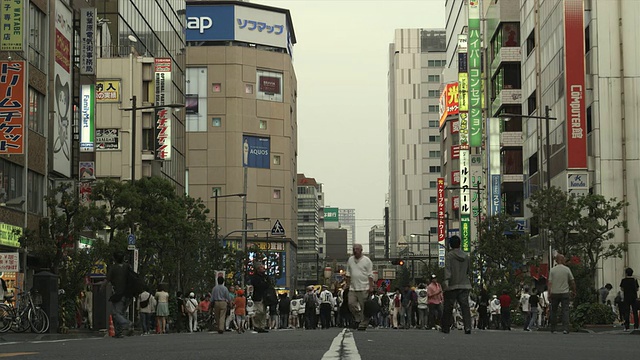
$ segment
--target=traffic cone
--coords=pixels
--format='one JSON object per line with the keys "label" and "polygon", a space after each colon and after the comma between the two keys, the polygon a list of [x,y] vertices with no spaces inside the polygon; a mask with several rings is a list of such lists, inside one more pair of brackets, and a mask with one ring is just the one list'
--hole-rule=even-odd
{"label": "traffic cone", "polygon": [[112,315],[110,315],[109,318],[109,335],[110,337],[114,337],[115,335],[115,330],[112,318]]}

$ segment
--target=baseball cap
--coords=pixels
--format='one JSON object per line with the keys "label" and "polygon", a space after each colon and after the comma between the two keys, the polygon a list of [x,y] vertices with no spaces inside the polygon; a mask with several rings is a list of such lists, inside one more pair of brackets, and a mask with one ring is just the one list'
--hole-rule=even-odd
{"label": "baseball cap", "polygon": [[432,274],[431,277],[431,279],[435,279],[438,277],[434,274]]}

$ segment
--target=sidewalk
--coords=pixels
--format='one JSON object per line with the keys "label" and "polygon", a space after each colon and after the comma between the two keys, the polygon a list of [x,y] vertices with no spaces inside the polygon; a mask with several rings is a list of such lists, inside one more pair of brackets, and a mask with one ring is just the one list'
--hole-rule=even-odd
{"label": "sidewalk", "polygon": [[41,341],[61,340],[70,339],[88,338],[103,337],[107,336],[106,330],[101,331],[85,329],[69,329],[67,334],[56,333],[58,332],[40,334],[36,334],[29,331],[22,333],[17,333],[10,331],[0,334],[0,345],[7,342],[18,342]]}

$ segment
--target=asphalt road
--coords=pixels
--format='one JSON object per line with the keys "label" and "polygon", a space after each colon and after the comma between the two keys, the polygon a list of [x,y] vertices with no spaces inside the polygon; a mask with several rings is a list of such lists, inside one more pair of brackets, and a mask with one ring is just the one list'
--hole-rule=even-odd
{"label": "asphalt road", "polygon": [[327,330],[278,330],[265,334],[248,332],[244,334],[228,333],[186,333],[162,335],[136,336],[119,339],[104,337],[67,337],[55,335],[12,334],[0,337],[0,358],[31,359],[187,359],[191,360],[219,358],[302,359],[344,360],[363,359],[490,359],[539,358],[602,359],[631,359],[637,357],[638,336],[616,330],[596,333],[562,333],[511,331],[474,331],[470,336],[455,330],[448,334],[424,330],[404,330],[372,329],[362,332],[334,328]]}

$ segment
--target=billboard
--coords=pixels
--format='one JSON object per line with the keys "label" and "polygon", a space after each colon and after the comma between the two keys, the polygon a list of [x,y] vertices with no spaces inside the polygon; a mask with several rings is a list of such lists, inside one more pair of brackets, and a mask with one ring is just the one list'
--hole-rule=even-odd
{"label": "billboard", "polygon": [[96,51],[95,47],[96,39],[97,8],[82,8],[80,11],[80,73],[84,75],[91,75],[95,74],[96,66]]}
{"label": "billboard", "polygon": [[470,146],[479,147],[482,145],[482,108],[481,103],[483,95],[481,89],[481,53],[480,22],[480,8],[479,0],[469,0],[468,43],[467,41],[468,53],[469,83],[469,140]]}
{"label": "billboard", "polygon": [[185,103],[186,107],[186,130],[189,132],[206,132],[208,123],[207,119],[208,109],[207,105],[208,77],[208,71],[207,67],[188,67],[186,73],[187,80],[186,87]]}
{"label": "billboard", "polygon": [[500,124],[502,120],[499,118],[487,118],[487,126],[488,138],[487,136],[488,157],[487,155],[491,187],[490,188],[490,199],[491,197],[490,215],[497,215],[501,213],[502,198],[501,189],[501,161],[500,138]]}
{"label": "billboard", "polygon": [[95,87],[95,94],[96,102],[119,102],[121,101],[120,97],[121,81],[119,80],[97,80]]}
{"label": "billboard", "polygon": [[325,207],[324,210],[324,221],[327,222],[338,222],[339,220],[339,208],[331,208]]}
{"label": "billboard", "polygon": [[458,114],[458,110],[459,106],[458,101],[458,83],[452,83],[446,85],[440,98],[440,120],[439,125],[441,129],[444,125],[448,116]]}
{"label": "billboard", "polygon": [[82,161],[80,162],[79,163],[79,179],[82,180],[95,180],[95,162],[93,161]]}
{"label": "billboard", "polygon": [[283,102],[283,74],[281,73],[261,70],[256,70],[256,83],[258,84],[256,94],[256,99],[280,102]]}
{"label": "billboard", "polygon": [[582,0],[564,0],[564,28],[565,62],[564,66],[566,83],[567,139],[567,169],[587,169],[587,140],[585,106],[585,49],[583,17],[584,13]]}
{"label": "billboard", "polygon": [[245,135],[243,137],[243,166],[245,167],[270,169],[270,138]]}
{"label": "billboard", "polygon": [[437,216],[438,222],[437,231],[437,235],[439,247],[439,267],[444,267],[445,247],[446,234],[445,231],[446,227],[445,208],[445,183],[444,178],[437,178]]}
{"label": "billboard", "polygon": [[470,153],[468,149],[460,150],[460,198],[461,196],[460,204],[460,208],[461,214],[465,215],[469,215],[471,212],[471,195],[469,189],[471,185],[470,162]]}
{"label": "billboard", "polygon": [[2,0],[0,3],[0,7],[2,10],[2,26],[0,26],[0,51],[23,51],[23,38],[24,18],[23,9],[25,0]]}
{"label": "billboard", "polygon": [[287,49],[289,44],[289,32],[287,26],[287,21],[285,13],[277,12],[239,5],[216,5],[208,4],[204,5],[188,4],[186,10],[187,21],[186,26],[186,41],[240,41],[255,44],[271,46]]}
{"label": "billboard", "polygon": [[22,235],[23,229],[20,227],[0,222],[0,245],[19,248],[20,247],[20,243],[19,239]]}
{"label": "billboard", "polygon": [[[154,152],[156,160],[171,160],[172,151],[171,126],[171,108],[158,108],[156,111],[156,125],[154,130],[155,140]],[[171,58],[156,58],[154,62],[155,84],[155,105],[164,105],[171,101],[171,90],[172,86],[171,79]]]}
{"label": "billboard", "polygon": [[94,85],[82,85],[81,88],[80,111],[80,152],[93,152],[95,149],[94,139],[95,133],[95,106]]}
{"label": "billboard", "polygon": [[24,148],[25,117],[27,106],[25,95],[26,69],[24,61],[2,61],[0,64],[0,94],[2,94],[2,100],[0,100],[0,134],[0,154],[24,154]]}
{"label": "billboard", "polygon": [[71,42],[73,39],[73,20],[72,13],[61,0],[57,0],[55,7],[55,50],[54,79],[53,114],[55,120],[53,126],[53,170],[68,177],[71,175],[71,160],[72,128],[73,107],[72,96],[72,59]]}
{"label": "billboard", "polygon": [[461,249],[466,252],[470,252],[471,248],[471,228],[470,215],[461,215],[461,228],[460,232],[461,242]]}
{"label": "billboard", "polygon": [[119,150],[119,129],[113,128],[111,129],[96,129],[95,134],[96,150]]}

